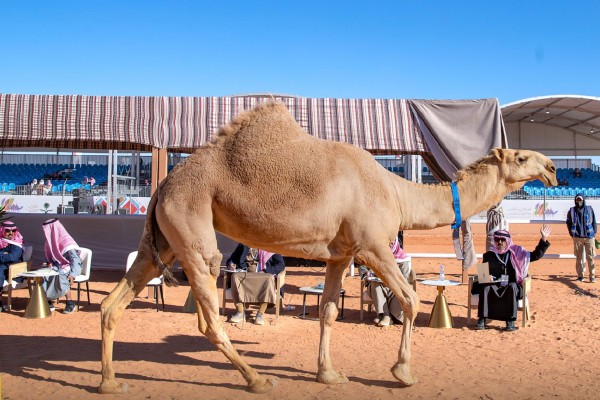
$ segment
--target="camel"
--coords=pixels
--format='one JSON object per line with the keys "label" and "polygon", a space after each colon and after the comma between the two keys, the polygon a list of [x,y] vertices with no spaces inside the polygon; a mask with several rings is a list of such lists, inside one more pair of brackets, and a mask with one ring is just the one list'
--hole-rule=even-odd
{"label": "camel", "polygon": [[[411,353],[411,334],[419,306],[418,296],[399,271],[389,246],[399,230],[426,229],[452,224],[455,220],[450,184],[427,185],[410,182],[388,171],[375,161],[371,154],[353,145],[317,139],[303,131],[282,103],[268,102],[239,115],[221,129],[216,137],[174,168],[152,196],[137,257],[131,268],[101,304],[102,346],[102,380],[98,390],[102,393],[124,393],[128,385],[116,382],[112,358],[115,328],[127,305],[145,286],[147,282],[163,273],[169,276],[169,265],[178,259],[187,276],[196,302],[198,328],[238,369],[247,383],[247,390],[254,393],[268,393],[277,381],[263,377],[243,360],[230,342],[220,319],[216,284],[222,257],[217,247],[216,231],[247,245],[289,256],[326,262],[325,284],[320,307],[320,339],[317,380],[326,384],[340,384],[349,381],[344,374],[334,369],[329,352],[331,331],[338,314],[337,303],[346,270],[353,258],[372,269],[400,300],[404,311],[401,343],[397,361],[390,371],[404,385],[409,386],[417,382],[410,369]],[[548,186],[557,185],[555,168],[551,160],[537,151],[497,149],[458,173],[457,178],[461,215],[467,218],[499,202],[506,194],[522,187],[525,182],[538,179]]]}

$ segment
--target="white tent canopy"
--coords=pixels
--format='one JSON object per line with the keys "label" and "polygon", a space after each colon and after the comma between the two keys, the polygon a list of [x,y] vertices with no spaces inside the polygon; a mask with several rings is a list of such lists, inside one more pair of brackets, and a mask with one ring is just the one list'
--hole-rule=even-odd
{"label": "white tent canopy", "polygon": [[505,125],[509,147],[534,150],[549,156],[600,156],[600,97],[596,97],[573,95],[554,95],[525,99],[505,105],[501,107],[502,115]]}

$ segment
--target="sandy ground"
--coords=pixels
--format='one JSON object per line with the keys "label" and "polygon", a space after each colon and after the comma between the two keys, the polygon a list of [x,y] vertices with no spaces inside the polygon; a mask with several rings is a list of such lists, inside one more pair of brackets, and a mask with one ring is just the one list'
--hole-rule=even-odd
{"label": "sandy ground", "polygon": [[[156,312],[151,299],[137,298],[116,329],[115,364],[118,379],[130,385],[130,393],[124,396],[100,395],[96,393],[100,378],[100,323],[99,304],[123,274],[115,271],[93,271],[91,287],[92,304],[71,315],[62,314],[63,302],[50,319],[29,320],[22,317],[27,298],[27,291],[18,291],[14,312],[0,314],[0,369],[2,399],[108,399],[117,398],[140,399],[363,399],[430,398],[489,399],[566,398],[585,399],[600,398],[600,353],[597,341],[600,337],[600,283],[574,282],[574,260],[545,260],[532,264],[533,291],[531,295],[532,318],[528,326],[511,333],[502,330],[503,323],[493,321],[489,330],[475,331],[466,325],[466,285],[447,288],[446,294],[455,323],[455,329],[435,329],[426,327],[435,296],[435,288],[419,284],[420,310],[412,337],[412,368],[420,382],[411,387],[402,388],[388,371],[396,361],[402,326],[379,328],[372,323],[374,313],[367,313],[364,323],[359,320],[359,278],[347,277],[344,286],[347,291],[344,320],[335,324],[331,347],[333,365],[349,377],[348,385],[328,386],[315,382],[319,337],[319,322],[297,318],[303,301],[298,287],[315,284],[325,279],[322,268],[290,267],[287,273],[287,302],[297,306],[296,311],[285,313],[276,324],[273,313],[267,314],[265,326],[225,323],[225,329],[235,346],[252,366],[265,376],[278,378],[278,386],[268,395],[255,395],[245,392],[245,382],[224,356],[197,331],[195,315],[180,312],[190,287],[166,288],[166,311]],[[452,252],[449,227],[431,231],[407,232],[405,248],[410,252]],[[440,262],[445,263],[447,278],[460,280],[460,264],[457,260],[420,259],[412,261],[420,279],[435,278]],[[517,242],[532,250],[537,241],[539,226],[512,225]],[[572,245],[562,226],[555,226],[549,253],[570,253]],[[483,225],[475,225],[477,252],[483,249]],[[316,316],[316,298],[310,295],[306,300],[311,316]]]}

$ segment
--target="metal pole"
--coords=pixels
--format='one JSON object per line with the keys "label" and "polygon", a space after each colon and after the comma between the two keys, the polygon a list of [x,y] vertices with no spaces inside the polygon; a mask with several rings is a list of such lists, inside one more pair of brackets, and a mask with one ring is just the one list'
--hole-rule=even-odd
{"label": "metal pole", "polygon": [[544,187],[543,196],[543,225],[545,225],[546,207],[546,193],[547,189],[548,188]]}
{"label": "metal pole", "polygon": [[118,171],[118,151],[114,149],[113,168],[113,179],[112,183],[113,187],[113,200],[112,204],[113,204],[112,212],[115,213],[118,211],[118,177],[117,179]]}
{"label": "metal pole", "polygon": [[113,151],[109,149],[108,157],[107,186],[107,200],[106,213],[111,215],[112,211],[112,203],[111,199],[112,195],[112,175],[113,155]]}

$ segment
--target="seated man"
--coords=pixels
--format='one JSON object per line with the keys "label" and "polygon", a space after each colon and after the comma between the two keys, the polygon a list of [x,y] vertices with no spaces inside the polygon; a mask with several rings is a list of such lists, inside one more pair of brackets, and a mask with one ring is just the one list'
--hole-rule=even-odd
{"label": "seated man", "polygon": [[36,188],[36,191],[37,195],[44,195],[45,183],[44,179],[40,179],[39,181],[38,179],[38,184]]}
{"label": "seated man", "polygon": [[45,249],[45,256],[49,267],[58,272],[59,275],[45,278],[42,285],[46,293],[51,310],[54,310],[53,300],[65,296],[67,300],[63,314],[71,314],[75,309],[75,303],[72,299],[70,290],[70,286],[74,279],[81,274],[82,268],[82,261],[78,253],[79,246],[63,226],[58,219],[54,218],[43,223],[42,227],[46,238]]}
{"label": "seated man", "polygon": [[489,264],[489,272],[498,283],[484,283],[474,282],[471,294],[479,294],[478,313],[478,321],[476,329],[482,330],[486,328],[485,324],[486,319],[490,319],[506,321],[506,331],[515,331],[515,321],[517,316],[518,300],[523,298],[523,292],[522,283],[528,272],[529,263],[541,259],[550,245],[547,239],[551,231],[549,227],[545,225],[540,231],[541,238],[534,251],[530,253],[522,247],[512,244],[511,235],[507,230],[499,230],[494,233],[494,244],[492,249],[483,254],[483,262]]}
{"label": "seated man", "polygon": [[43,188],[43,194],[46,195],[52,190],[52,182],[50,180],[46,180],[46,182]]}
{"label": "seated man", "polygon": [[[261,272],[276,275],[283,271],[285,267],[283,258],[280,254],[267,252],[263,250],[250,248],[240,243],[236,248],[226,263],[227,267],[231,270],[240,270],[252,272]],[[230,322],[234,323],[238,323],[245,319],[244,302],[239,302],[235,304],[237,312],[230,318]],[[255,318],[255,324],[260,325],[264,325],[264,320],[263,315],[268,305],[268,302],[261,302]],[[283,286],[281,289],[281,297],[283,300]]]}
{"label": "seated man", "polygon": [[[366,280],[365,285],[373,302],[377,315],[374,321],[379,327],[389,326],[392,322],[392,318],[399,323],[403,321],[403,312],[401,304],[392,291],[376,279],[372,271],[364,266],[359,265],[359,269],[362,279]],[[407,257],[397,238],[390,246],[395,258],[402,259]],[[408,282],[410,272],[409,263],[401,263],[399,266],[401,272]]]}
{"label": "seated man", "polygon": [[38,183],[37,179],[33,179],[33,180],[30,185],[31,190],[31,194],[33,195],[37,195]]}
{"label": "seated man", "polygon": [[[4,221],[0,226],[0,293],[8,276],[8,266],[22,261],[23,249],[23,238],[14,222],[10,221]],[[1,296],[0,298],[0,312],[5,311],[4,307],[1,303]]]}

